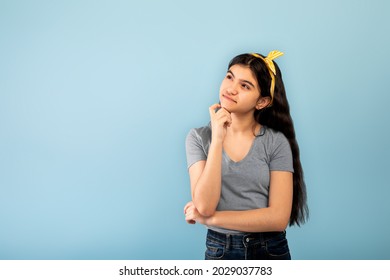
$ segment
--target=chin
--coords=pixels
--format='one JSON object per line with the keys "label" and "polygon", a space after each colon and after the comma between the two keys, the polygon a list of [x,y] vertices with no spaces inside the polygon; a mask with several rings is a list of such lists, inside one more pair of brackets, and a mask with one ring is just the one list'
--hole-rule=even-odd
{"label": "chin", "polygon": [[222,107],[227,109],[232,108],[233,108],[232,104],[230,102],[222,101],[220,102],[221,106]]}

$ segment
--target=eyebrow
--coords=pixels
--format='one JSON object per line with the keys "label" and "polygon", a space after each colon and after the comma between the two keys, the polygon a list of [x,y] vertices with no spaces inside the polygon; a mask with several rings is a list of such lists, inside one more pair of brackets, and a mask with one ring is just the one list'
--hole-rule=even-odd
{"label": "eyebrow", "polygon": [[[243,80],[241,79],[242,82],[247,83],[253,87],[254,88],[256,88],[254,84],[251,82],[247,80]],[[231,70],[226,71],[229,73],[235,78],[235,76]]]}

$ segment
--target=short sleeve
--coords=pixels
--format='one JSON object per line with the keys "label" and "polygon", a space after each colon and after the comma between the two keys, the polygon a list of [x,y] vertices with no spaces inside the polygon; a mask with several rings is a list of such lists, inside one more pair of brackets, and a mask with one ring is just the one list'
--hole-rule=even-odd
{"label": "short sleeve", "polygon": [[186,150],[187,164],[187,168],[189,168],[195,163],[202,160],[206,160],[207,159],[207,155],[206,155],[202,139],[195,129],[191,129],[186,138]]}
{"label": "short sleeve", "polygon": [[287,171],[294,172],[293,165],[293,161],[291,148],[289,143],[287,139],[282,133],[278,133],[273,146],[273,150],[271,154],[270,165],[270,170],[275,171]]}

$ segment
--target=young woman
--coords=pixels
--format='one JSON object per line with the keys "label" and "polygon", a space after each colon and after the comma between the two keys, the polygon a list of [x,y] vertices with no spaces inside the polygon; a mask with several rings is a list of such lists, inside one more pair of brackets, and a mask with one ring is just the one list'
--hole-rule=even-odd
{"label": "young woman", "polygon": [[209,125],[191,130],[186,139],[187,162],[190,178],[192,200],[184,206],[185,220],[192,225],[197,222],[205,225],[208,229],[206,243],[205,259],[291,259],[285,230],[288,225],[299,225],[305,222],[308,216],[308,209],[306,203],[306,190],[299,155],[299,150],[280,71],[274,59],[284,53],[273,51],[266,57],[256,53],[238,55],[230,61],[227,73],[220,87],[219,98],[221,103],[212,105],[209,109],[211,121]]}

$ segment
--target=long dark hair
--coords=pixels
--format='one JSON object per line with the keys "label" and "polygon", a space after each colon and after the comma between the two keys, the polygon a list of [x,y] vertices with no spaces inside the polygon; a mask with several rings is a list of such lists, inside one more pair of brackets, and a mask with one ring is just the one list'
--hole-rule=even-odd
{"label": "long dark hair", "polygon": [[[281,72],[277,64],[274,62],[276,70],[274,96],[272,105],[263,109],[255,111],[254,116],[255,120],[262,125],[266,126],[275,130],[282,132],[288,140],[292,151],[294,172],[293,177],[293,202],[289,225],[291,226],[295,224],[299,226],[308,220],[309,212],[307,202],[306,186],[304,180],[303,171],[300,159],[299,147],[296,138],[295,131],[283,82]],[[233,58],[229,64],[229,68],[237,64],[248,66],[254,74],[259,84],[261,97],[270,97],[271,77],[267,67],[263,60],[250,54],[242,54]]]}

